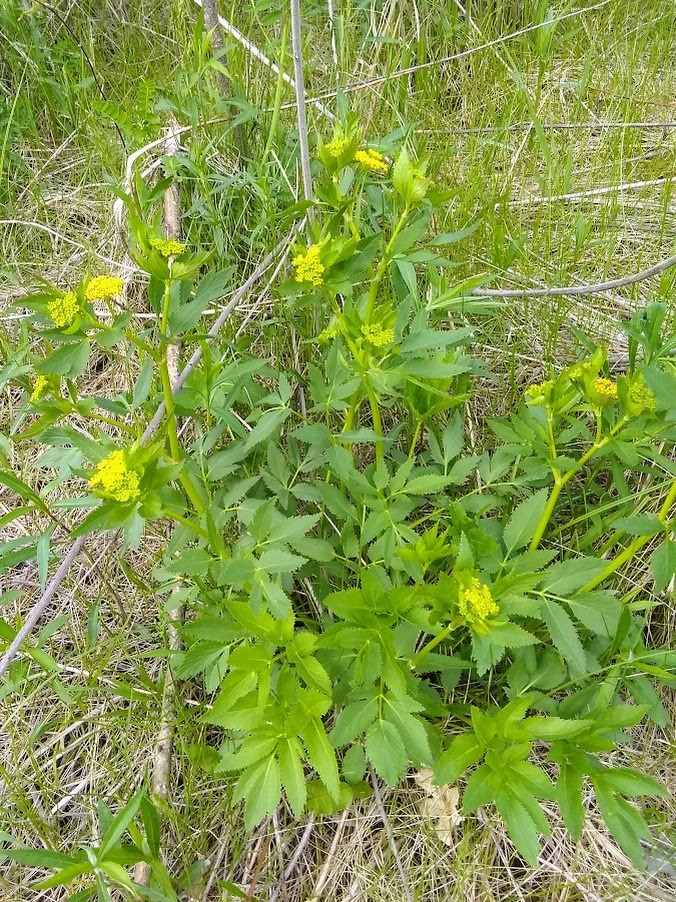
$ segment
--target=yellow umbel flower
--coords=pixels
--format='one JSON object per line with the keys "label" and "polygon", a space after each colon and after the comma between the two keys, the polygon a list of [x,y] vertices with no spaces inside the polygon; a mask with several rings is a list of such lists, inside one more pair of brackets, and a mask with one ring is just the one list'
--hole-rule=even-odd
{"label": "yellow umbel flower", "polygon": [[604,377],[598,377],[593,384],[594,389],[604,400],[609,401],[616,399],[618,395],[617,385],[611,380]]}
{"label": "yellow umbel flower", "polygon": [[150,245],[164,257],[167,258],[175,256],[180,256],[184,251],[186,246],[182,243],[173,239],[167,239],[154,237],[150,239]]}
{"label": "yellow umbel flower", "polygon": [[362,326],[362,333],[367,342],[377,348],[381,348],[393,343],[395,337],[393,328],[385,328],[380,324],[366,324]]}
{"label": "yellow umbel flower", "polygon": [[355,160],[364,167],[374,172],[387,173],[389,168],[388,164],[381,153],[371,149],[360,150],[355,153]]}
{"label": "yellow umbel flower", "polygon": [[38,374],[35,381],[32,392],[29,399],[32,403],[39,401],[49,391],[50,383],[48,377],[42,374]]}
{"label": "yellow umbel flower", "polygon": [[321,244],[314,244],[308,248],[304,254],[299,254],[293,259],[292,264],[296,271],[296,280],[300,282],[308,282],[316,287],[320,286],[323,282],[323,275],[325,271],[325,267],[319,260],[322,248]]}
{"label": "yellow umbel flower", "polygon": [[488,586],[475,577],[471,577],[468,586],[462,588],[459,596],[458,607],[460,615],[470,624],[479,621],[484,621],[489,617],[498,613],[499,609]]}
{"label": "yellow umbel flower", "polygon": [[89,282],[85,291],[85,298],[90,301],[111,299],[121,294],[124,284],[123,279],[106,275],[96,277]]}
{"label": "yellow umbel flower", "polygon": [[337,137],[325,145],[324,150],[329,156],[337,159],[347,150],[350,144],[349,138],[341,137]]}
{"label": "yellow umbel flower", "polygon": [[630,385],[628,398],[631,408],[631,413],[650,413],[656,411],[656,399],[654,393],[643,384],[642,380],[636,380]]}
{"label": "yellow umbel flower", "polygon": [[327,343],[336,338],[340,333],[339,327],[337,323],[333,323],[322,330],[322,332],[317,336],[317,340],[323,343]]}
{"label": "yellow umbel flower", "polygon": [[74,292],[68,292],[62,296],[53,299],[48,303],[47,310],[48,314],[57,327],[62,328],[72,325],[78,316],[82,311],[79,302]]}
{"label": "yellow umbel flower", "polygon": [[138,499],[140,492],[140,482],[138,473],[129,467],[123,450],[115,450],[99,462],[94,473],[89,480],[89,486],[97,495],[122,502],[127,502]]}

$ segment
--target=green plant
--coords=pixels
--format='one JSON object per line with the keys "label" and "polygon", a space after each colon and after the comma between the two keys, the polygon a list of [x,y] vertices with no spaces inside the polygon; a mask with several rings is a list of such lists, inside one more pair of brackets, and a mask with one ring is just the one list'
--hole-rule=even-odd
{"label": "green plant", "polygon": [[[231,284],[232,269],[204,273],[210,255],[164,239],[151,213],[166,184],[140,199],[127,196],[133,259],[149,276],[147,296],[157,324],[142,332],[116,302],[120,285],[87,277],[71,292],[49,285],[20,302],[34,310],[43,350],[22,418],[37,415],[13,439],[39,439],[67,459],[51,486],[74,476],[88,479],[90,511],[75,533],[122,529],[128,545],[140,544],[146,520],[169,519],[176,526],[155,576],[164,594],[177,587],[190,612],[180,628],[187,649],[171,657],[178,678],[201,678],[213,698],[200,716],[223,731],[214,774],[238,773],[234,800],[243,801],[248,828],[270,815],[284,797],[294,815],[331,812],[369,793],[368,765],[391,786],[404,779],[409,767],[431,766],[439,783],[466,779],[464,809],[495,803],[521,856],[534,865],[539,835],[550,829],[539,799],[556,799],[570,833],[578,837],[583,821],[582,789],[588,780],[610,831],[636,864],[642,861],[641,840],[650,836],[642,815],[626,798],[665,794],[660,784],[637,770],[607,767],[600,757],[628,739],[623,729],[647,717],[665,723],[655,683],[673,683],[674,654],[644,647],[640,607],[612,589],[615,574],[652,540],[655,583],[662,589],[673,576],[675,467],[663,450],[674,442],[676,383],[672,339],[662,339],[664,308],[657,304],[631,320],[629,372],[613,380],[603,350],[588,343],[579,361],[526,392],[526,403],[508,419],[491,423],[499,444],[491,454],[466,453],[462,413],[476,377],[491,378],[471,352],[481,300],[470,293],[485,277],[452,283],[453,262],[442,255],[467,232],[427,235],[447,196],[403,147],[364,148],[351,120],[317,151],[315,211],[305,239],[293,251],[291,277],[279,288],[278,323],[299,336],[303,353],[292,369],[243,350],[221,362],[203,342],[203,361],[174,398],[166,358],[171,341],[203,341],[199,326],[203,310]],[[139,375],[134,388],[111,399],[82,396],[78,382],[93,351],[103,354],[122,341],[137,358]],[[159,437],[143,445],[143,428],[162,399],[166,409]],[[181,442],[176,418],[191,415],[194,433]],[[10,474],[4,477],[33,505],[39,502]],[[549,742],[549,764],[534,753]],[[28,381],[29,366],[13,376]]]}
{"label": "green plant", "polygon": [[[25,849],[0,850],[0,859],[7,858],[29,867],[45,867],[55,872],[52,876],[32,885],[35,890],[47,890],[55,887],[76,885],[81,888],[67,898],[73,902],[85,902],[92,899],[109,902],[114,898],[110,890],[125,890],[131,898],[144,898],[158,902],[177,902],[178,898],[166,868],[160,860],[160,817],[156,809],[143,792],[139,790],[115,816],[104,803],[100,802],[97,809],[97,826],[100,837],[99,845],[82,848],[72,855],[47,850]],[[142,886],[130,879],[126,867],[145,861],[150,867],[151,879],[148,886]],[[122,841],[127,832],[131,837],[132,843]],[[136,824],[140,817],[141,825]]]}

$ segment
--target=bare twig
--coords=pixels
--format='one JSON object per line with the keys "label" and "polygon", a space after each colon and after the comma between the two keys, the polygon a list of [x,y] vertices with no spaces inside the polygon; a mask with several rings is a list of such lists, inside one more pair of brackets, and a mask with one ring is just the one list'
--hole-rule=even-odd
{"label": "bare twig", "polygon": [[[227,66],[226,60],[223,54],[223,36],[218,9],[218,4],[217,0],[202,0],[201,4],[203,11],[205,25],[207,29],[211,34],[211,47],[214,56],[219,58],[222,63]],[[228,80],[226,76],[222,71],[218,71],[217,75],[221,94],[223,99],[227,99],[231,93],[231,88]]]}
{"label": "bare twig", "polygon": [[587,295],[615,290],[653,277],[676,265],[676,254],[647,269],[625,277],[600,283],[577,285],[579,286],[505,290],[480,288],[473,289],[470,294],[478,296],[487,296],[507,298],[514,298]]}
{"label": "bare twig", "polygon": [[304,81],[300,4],[299,0],[290,0],[292,47],[294,62],[295,85],[297,116],[304,195],[306,200],[312,200],[313,193],[307,127]]}
{"label": "bare twig", "polygon": [[[663,129],[676,128],[676,120],[671,121],[651,121],[635,122],[609,121],[566,123],[541,123],[540,127],[545,131],[566,130],[582,130],[601,131],[611,129]],[[534,126],[533,122],[525,122],[504,126],[460,127],[453,127],[441,129],[416,129],[417,133],[422,134],[428,133],[439,134],[489,134],[517,132],[531,130]]]}
{"label": "bare twig", "polygon": [[371,769],[371,781],[374,791],[374,797],[377,809],[382,820],[390,845],[397,869],[401,879],[405,895],[407,902],[413,902],[413,894],[395,841],[393,832],[383,802],[378,783],[377,775]]}
{"label": "bare twig", "polygon": [[[531,198],[518,198],[507,202],[507,207],[522,206],[529,206],[533,204],[582,199],[649,187],[676,183],[676,176],[669,176],[656,179],[623,183],[556,195],[549,195],[535,196]],[[498,209],[502,204],[498,203],[494,207]]]}
{"label": "bare twig", "polygon": [[314,814],[310,814],[309,818],[303,833],[289,862],[277,884],[272,890],[270,896],[270,902],[275,902],[281,892],[281,888],[291,875],[295,869],[311,837],[314,827]]}

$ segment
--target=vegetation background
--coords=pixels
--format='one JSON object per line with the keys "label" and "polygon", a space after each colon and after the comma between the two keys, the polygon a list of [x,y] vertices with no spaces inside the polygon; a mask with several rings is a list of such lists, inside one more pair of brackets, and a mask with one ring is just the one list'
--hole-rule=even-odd
{"label": "vegetation background", "polygon": [[[675,239],[676,5],[670,0],[604,0],[594,3],[530,0],[379,0],[308,2],[302,4],[306,91],[332,111],[339,88],[368,138],[414,136],[439,184],[454,192],[438,230],[468,232],[455,247],[456,279],[499,270],[504,289],[580,285],[629,275],[671,256]],[[293,90],[245,47],[226,34],[224,51],[216,61],[197,6],[190,0],[4,2],[0,2],[0,340],[5,368],[29,340],[20,315],[8,306],[43,277],[64,284],[104,265],[125,277],[130,297],[141,287],[114,216],[112,184],[121,184],[131,153],[161,137],[170,117],[187,127],[172,158],[159,145],[138,161],[138,172],[156,160],[180,185],[184,237],[197,247],[214,245],[219,266],[236,264],[243,279],[286,232],[278,213],[302,195]],[[516,867],[500,823],[479,817],[457,826],[451,849],[441,842],[422,788],[415,783],[385,795],[386,824],[373,799],[307,828],[272,821],[247,836],[223,782],[205,774],[196,751],[207,728],[193,715],[198,700],[185,693],[178,700],[171,792],[164,813],[172,870],[195,875],[189,892],[197,898],[217,898],[216,878],[255,886],[256,898],[329,899],[454,899],[666,900],[674,897],[674,810],[662,809],[664,854],[654,854],[647,872],[637,873],[593,814],[577,846],[556,829],[536,870]],[[19,671],[0,688],[0,829],[34,847],[67,848],[93,841],[97,800],[116,807],[128,798],[145,773],[162,711],[161,621],[149,574],[165,540],[159,527],[140,552],[122,559],[104,538],[91,544],[72,569],[37,638],[39,666]],[[673,303],[676,272],[592,297],[513,298],[482,316],[481,352],[500,381],[482,385],[470,404],[467,427],[477,449],[490,443],[485,418],[505,412],[527,384],[545,377],[550,363],[570,362],[575,327],[606,343],[616,364],[627,350],[617,324],[650,299]],[[273,294],[264,286],[242,302],[223,337],[276,359],[294,359],[291,335],[280,327]],[[270,59],[292,72],[284,3],[220,2],[220,13]],[[11,623],[40,596],[41,563],[17,560],[9,543],[0,555],[4,618]],[[665,784],[676,785],[672,732],[651,725],[640,730],[626,763],[658,771]],[[31,871],[2,864],[0,899],[62,899],[67,892],[26,890]],[[91,388],[133,384],[136,376],[121,353],[90,369]],[[21,453],[0,437],[15,472],[34,485],[41,448],[24,442]],[[1,431],[8,434],[24,397],[4,379],[0,405]],[[658,645],[673,644],[674,620],[662,609],[652,626]],[[333,125],[320,108],[308,105],[310,134],[330,138]],[[40,524],[15,522],[2,528],[7,543]],[[638,564],[629,577],[637,591],[650,592],[648,572]],[[285,888],[277,880],[296,848],[301,851]],[[0,516],[12,510],[12,493],[1,490]]]}

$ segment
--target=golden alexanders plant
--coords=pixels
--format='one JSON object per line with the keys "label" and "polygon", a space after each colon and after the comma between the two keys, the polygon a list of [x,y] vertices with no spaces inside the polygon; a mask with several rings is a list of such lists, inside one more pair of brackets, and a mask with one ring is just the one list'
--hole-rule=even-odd
{"label": "golden alexanders plant", "polygon": [[[647,773],[610,765],[604,755],[631,739],[624,731],[646,717],[665,725],[658,686],[673,683],[674,653],[643,645],[644,614],[673,578],[676,405],[673,338],[664,338],[664,308],[656,304],[631,320],[629,369],[611,374],[604,351],[587,343],[580,360],[525,391],[524,402],[510,418],[490,423],[499,444],[490,454],[465,451],[463,409],[484,366],[467,350],[480,332],[469,289],[486,278],[454,287],[446,252],[466,231],[428,238],[432,219],[448,198],[404,148],[366,147],[349,126],[320,146],[315,167],[317,201],[307,237],[293,249],[288,280],[278,288],[277,322],[300,335],[301,351],[293,365],[262,359],[233,344],[224,358],[205,344],[203,361],[174,398],[166,366],[169,342],[199,340],[202,313],[230,284],[232,269],[210,272],[208,255],[161,237],[145,212],[129,199],[132,259],[149,275],[147,298],[157,320],[145,330],[119,300],[120,286],[112,276],[87,277],[72,290],[46,286],[28,300],[44,353],[36,362],[16,440],[37,439],[70,455],[60,478],[79,477],[91,511],[76,531],[123,529],[128,543],[139,543],[146,520],[171,519],[176,525],[155,579],[166,594],[178,583],[189,612],[180,628],[186,648],[171,658],[177,678],[202,681],[207,696],[199,717],[218,728],[218,750],[201,756],[214,773],[232,781],[250,828],[285,802],[294,816],[331,812],[370,792],[369,767],[392,787],[405,779],[410,768],[432,767],[439,783],[462,781],[466,813],[493,804],[504,819],[519,855],[535,865],[541,836],[551,833],[542,800],[556,801],[573,837],[581,834],[588,785],[616,841],[638,865],[651,832],[634,799],[664,795],[665,789]],[[133,389],[107,398],[82,396],[80,384],[92,348],[104,353],[121,342],[137,360],[138,377]],[[655,587],[643,605],[623,595],[617,576],[650,541]],[[162,434],[145,447],[141,434],[161,400],[165,406]],[[178,436],[176,416],[192,417],[190,438]]]}

